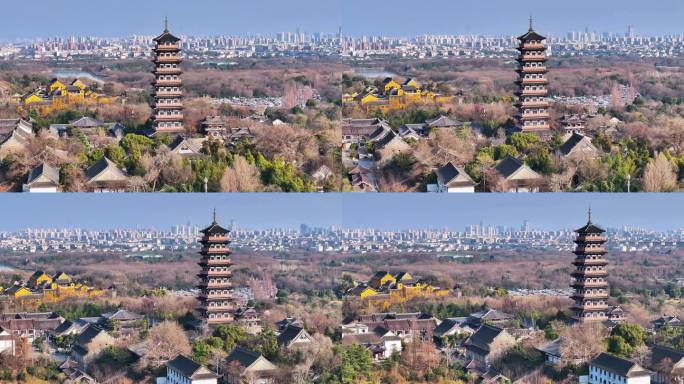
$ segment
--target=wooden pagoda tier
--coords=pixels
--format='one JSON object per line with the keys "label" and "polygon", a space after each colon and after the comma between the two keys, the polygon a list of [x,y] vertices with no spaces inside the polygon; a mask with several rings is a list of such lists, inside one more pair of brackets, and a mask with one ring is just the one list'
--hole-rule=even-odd
{"label": "wooden pagoda tier", "polygon": [[214,220],[211,225],[201,231],[203,235],[199,242],[203,245],[200,251],[201,258],[198,264],[202,269],[197,275],[199,279],[198,287],[199,291],[197,298],[199,304],[197,309],[206,324],[211,325],[230,323],[235,319],[233,314],[236,309],[233,293],[232,276],[232,266],[229,231],[218,224],[214,215]]}
{"label": "wooden pagoda tier", "polygon": [[154,88],[153,97],[152,116],[154,132],[177,133],[184,132],[183,95],[181,75],[182,71],[180,67],[182,60],[181,54],[180,39],[169,32],[167,24],[164,32],[154,39],[155,45],[153,50],[155,67],[152,72],[155,78],[152,84]]}
{"label": "wooden pagoda tier", "polygon": [[587,224],[575,231],[576,235],[575,241],[576,247],[573,253],[577,256],[572,263],[576,269],[571,273],[573,293],[570,297],[574,302],[570,308],[576,321],[587,322],[604,321],[608,319],[608,301],[609,295],[608,272],[606,268],[608,263],[604,256],[606,252],[604,245],[606,241],[605,230],[591,223],[591,211],[589,211],[589,218]]}
{"label": "wooden pagoda tier", "polygon": [[518,91],[514,93],[518,98],[516,105],[518,112],[515,117],[518,122],[518,126],[522,132],[545,132],[550,130],[550,121],[548,97],[548,83],[546,63],[546,52],[545,37],[535,32],[530,18],[530,27],[527,33],[517,38],[520,42],[518,49],[520,53],[517,59],[518,65],[516,70],[518,77],[515,83],[518,87]]}

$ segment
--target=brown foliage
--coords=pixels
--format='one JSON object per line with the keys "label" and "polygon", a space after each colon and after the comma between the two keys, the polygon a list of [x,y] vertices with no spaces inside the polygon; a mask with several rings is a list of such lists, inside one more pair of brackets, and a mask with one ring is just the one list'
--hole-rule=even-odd
{"label": "brown foliage", "polygon": [[233,165],[227,168],[221,180],[221,190],[224,192],[254,192],[259,191],[262,187],[259,177],[259,173],[256,167],[248,162],[244,157],[237,155],[234,159]]}
{"label": "brown foliage", "polygon": [[150,329],[149,334],[146,340],[149,350],[147,357],[149,360],[158,364],[171,359],[180,354],[189,354],[191,350],[190,344],[186,334],[183,330],[177,323],[169,321],[165,321],[156,325]]}
{"label": "brown foliage", "polygon": [[677,179],[676,166],[662,153],[660,153],[646,165],[643,178],[643,189],[647,192],[671,192],[677,189]]}

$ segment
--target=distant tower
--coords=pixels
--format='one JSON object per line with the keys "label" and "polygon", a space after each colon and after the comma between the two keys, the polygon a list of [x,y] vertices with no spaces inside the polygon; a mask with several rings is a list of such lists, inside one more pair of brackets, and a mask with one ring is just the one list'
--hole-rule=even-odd
{"label": "distant tower", "polygon": [[153,128],[155,133],[179,133],[184,131],[183,122],[183,97],[180,66],[181,58],[180,39],[171,34],[168,29],[168,20],[165,18],[165,28],[163,33],[154,39],[155,45],[154,52],[155,56],[154,60],[155,68],[154,72],[155,78],[153,85],[155,89],[153,94],[154,98],[152,109]]}
{"label": "distant tower", "polygon": [[200,253],[202,257],[199,265],[203,268],[198,276],[200,280],[198,287],[200,291],[198,296],[199,306],[198,311],[202,316],[205,323],[211,325],[229,323],[233,321],[233,315],[235,308],[231,279],[231,252],[229,248],[229,230],[223,228],[216,222],[216,215],[215,210],[212,225],[200,231],[204,235],[200,241],[202,245]]}
{"label": "distant tower", "polygon": [[607,278],[608,274],[606,267],[607,261],[604,257],[606,251],[603,245],[606,241],[605,230],[594,225],[591,220],[591,210],[590,208],[587,225],[576,230],[576,248],[574,252],[576,257],[573,263],[575,270],[572,274],[572,287],[574,291],[570,298],[575,301],[571,308],[575,320],[581,322],[603,321],[608,319],[608,299],[609,295]]}
{"label": "distant tower", "polygon": [[544,132],[550,130],[549,119],[548,84],[546,62],[546,51],[545,38],[534,31],[532,18],[530,16],[530,23],[528,32],[517,39],[521,41],[518,49],[520,53],[518,60],[518,79],[516,83],[519,88],[517,93],[518,99],[518,114],[517,118],[520,129],[525,132]]}

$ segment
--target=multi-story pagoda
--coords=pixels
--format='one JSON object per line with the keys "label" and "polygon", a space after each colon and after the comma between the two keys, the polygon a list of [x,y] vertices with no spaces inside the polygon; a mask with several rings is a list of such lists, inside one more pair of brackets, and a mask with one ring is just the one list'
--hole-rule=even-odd
{"label": "multi-story pagoda", "polygon": [[606,267],[607,261],[604,257],[606,251],[603,245],[606,241],[605,230],[594,225],[591,220],[591,209],[589,215],[587,224],[575,231],[577,235],[575,240],[576,246],[574,253],[576,257],[573,263],[576,269],[572,273],[572,287],[574,291],[570,298],[575,301],[571,308],[574,320],[582,322],[604,321],[608,319],[609,306],[607,302],[609,295],[607,278],[608,274]]}
{"label": "multi-story pagoda", "polygon": [[214,211],[214,218],[212,224],[201,231],[203,235],[200,241],[202,245],[200,253],[202,258],[199,264],[202,268],[198,276],[200,278],[198,299],[199,303],[198,311],[206,324],[211,325],[233,322],[235,307],[231,279],[231,252],[229,248],[229,230],[222,227],[216,222],[216,215]]}
{"label": "multi-story pagoda", "polygon": [[517,69],[518,77],[516,83],[519,87],[516,93],[518,100],[517,106],[518,112],[517,118],[519,127],[523,132],[544,132],[550,130],[550,121],[547,83],[546,52],[545,37],[534,31],[531,17],[530,19],[529,32],[517,38],[520,42],[518,49],[520,53],[517,60],[519,64]]}
{"label": "multi-story pagoda", "polygon": [[154,60],[155,68],[153,72],[155,78],[152,111],[153,128],[155,133],[178,133],[184,131],[183,122],[183,98],[180,64],[182,60],[181,56],[180,39],[169,32],[167,19],[165,21],[165,29],[163,33],[154,39],[155,45],[154,52],[155,56]]}

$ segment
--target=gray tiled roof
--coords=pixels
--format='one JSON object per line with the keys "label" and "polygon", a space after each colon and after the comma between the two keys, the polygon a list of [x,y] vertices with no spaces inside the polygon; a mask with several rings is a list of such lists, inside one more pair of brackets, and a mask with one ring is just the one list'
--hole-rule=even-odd
{"label": "gray tiled roof", "polygon": [[591,361],[590,365],[613,373],[625,377],[631,377],[646,376],[650,375],[650,372],[644,369],[636,363],[608,353],[601,353],[600,355]]}

